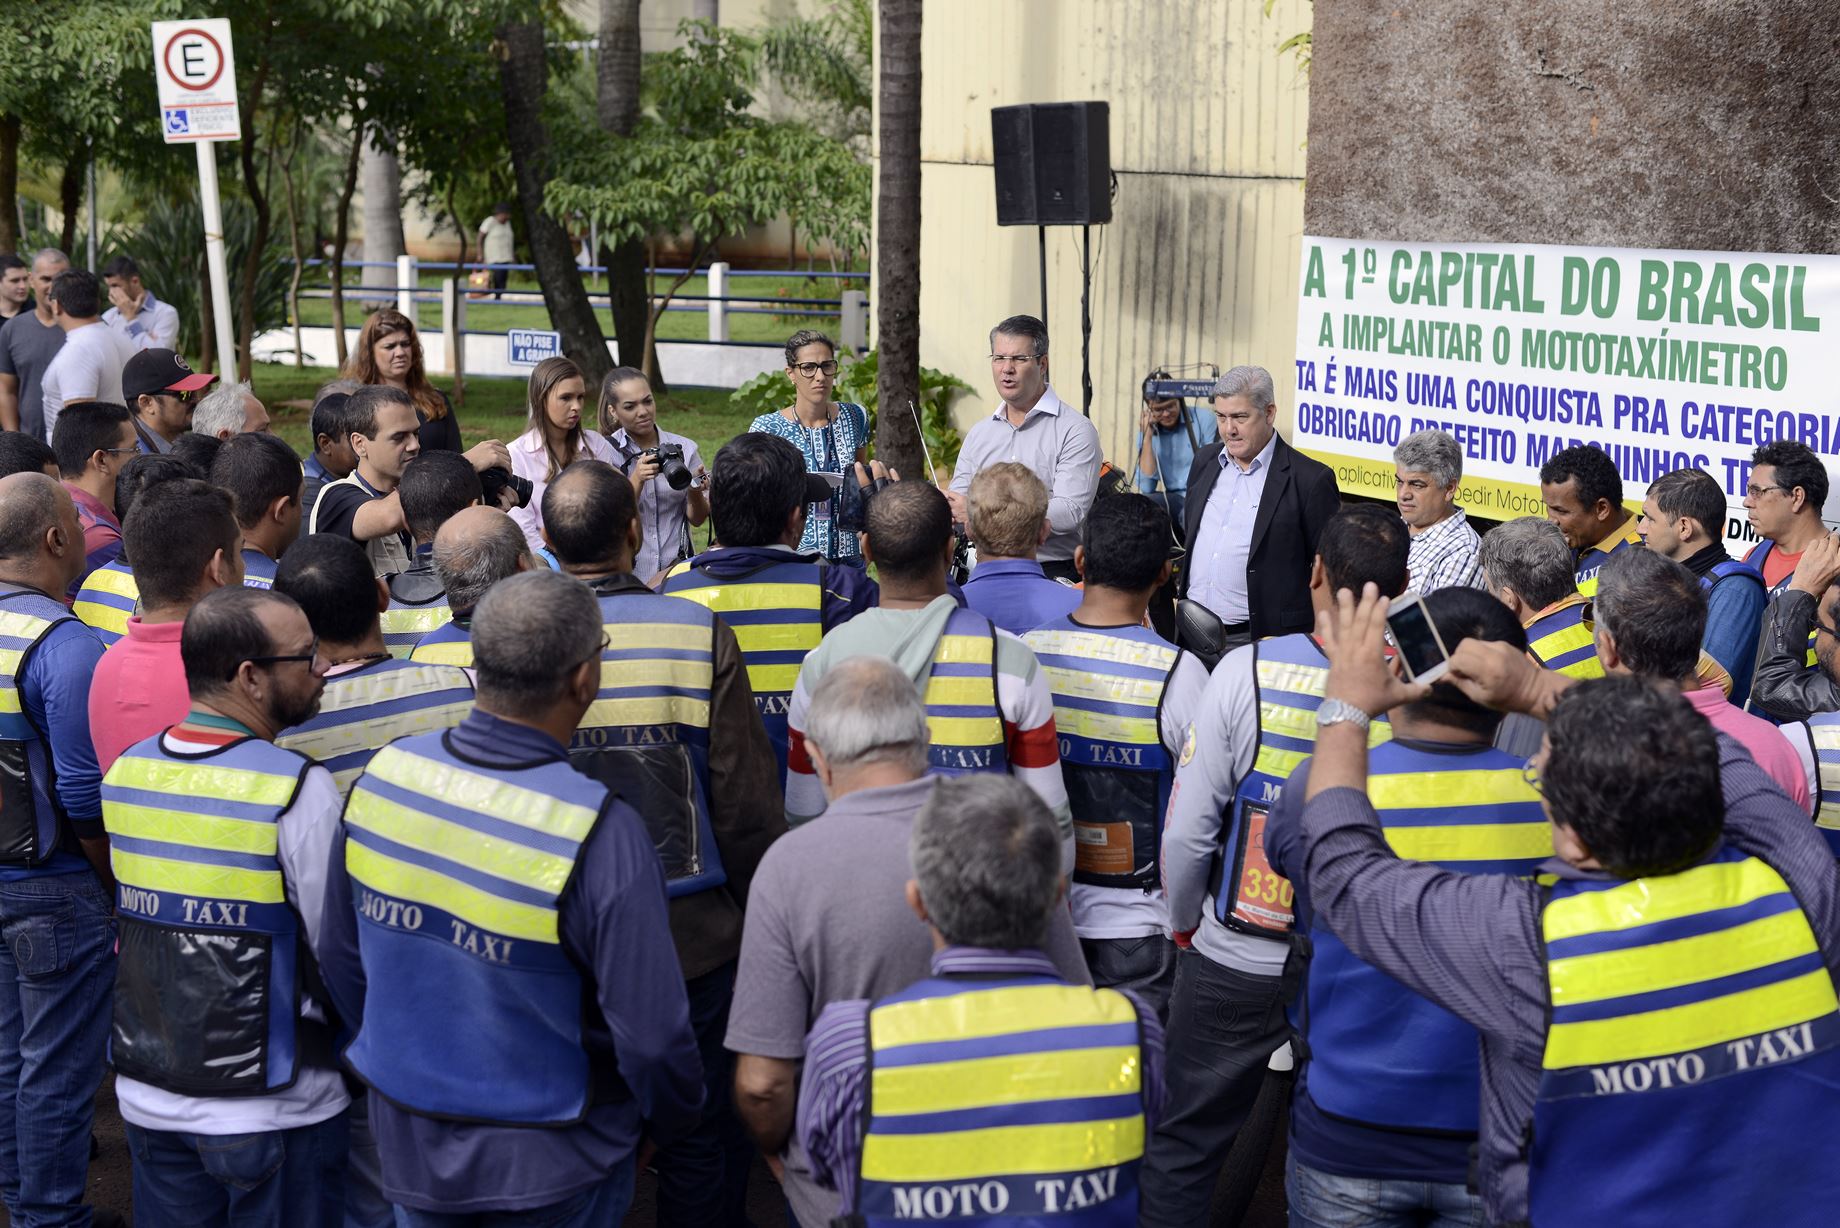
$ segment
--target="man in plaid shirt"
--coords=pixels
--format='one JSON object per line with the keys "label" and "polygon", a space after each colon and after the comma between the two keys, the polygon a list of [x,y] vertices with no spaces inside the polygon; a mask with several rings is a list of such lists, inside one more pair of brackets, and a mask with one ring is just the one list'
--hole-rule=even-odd
{"label": "man in plaid shirt", "polygon": [[1453,437],[1444,432],[1429,428],[1408,436],[1395,450],[1397,505],[1411,537],[1409,558],[1410,588],[1420,593],[1451,586],[1481,587],[1481,571],[1478,559],[1480,537],[1468,523],[1465,512],[1454,503],[1462,470],[1462,451]]}

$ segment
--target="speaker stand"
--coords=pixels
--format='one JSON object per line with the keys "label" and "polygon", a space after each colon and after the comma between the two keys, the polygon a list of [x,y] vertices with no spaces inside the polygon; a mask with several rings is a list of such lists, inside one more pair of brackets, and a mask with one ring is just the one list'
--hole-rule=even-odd
{"label": "speaker stand", "polygon": [[1045,331],[1048,321],[1048,278],[1046,244],[1046,225],[1038,225],[1038,244],[1041,311],[1040,316]]}
{"label": "speaker stand", "polygon": [[1089,418],[1093,395],[1093,386],[1090,373],[1090,342],[1091,326],[1090,303],[1091,262],[1090,226],[1082,225],[1082,243],[1081,266],[1082,278],[1081,305],[1082,369],[1083,414]]}

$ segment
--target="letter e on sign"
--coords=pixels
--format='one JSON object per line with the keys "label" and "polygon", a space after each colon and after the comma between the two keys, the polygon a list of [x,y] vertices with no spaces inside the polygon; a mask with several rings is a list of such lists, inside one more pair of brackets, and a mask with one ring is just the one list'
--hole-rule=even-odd
{"label": "letter e on sign", "polygon": [[152,22],[153,45],[162,134],[167,143],[237,139],[241,137],[230,22],[225,19]]}

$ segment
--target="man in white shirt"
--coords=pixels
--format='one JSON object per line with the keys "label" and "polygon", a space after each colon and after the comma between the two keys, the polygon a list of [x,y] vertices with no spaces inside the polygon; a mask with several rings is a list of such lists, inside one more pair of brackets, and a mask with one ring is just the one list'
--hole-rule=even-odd
{"label": "man in white shirt", "polygon": [[1049,489],[1049,535],[1036,556],[1047,578],[1078,581],[1072,555],[1096,492],[1104,452],[1093,424],[1059,397],[1048,383],[1048,335],[1044,324],[1033,317],[1018,314],[1001,322],[990,333],[992,372],[1001,405],[992,416],[974,425],[965,436],[947,497],[956,523],[968,524],[966,497],[973,479],[984,467],[1007,460],[1022,463]]}
{"label": "man in white shirt", "polygon": [[127,337],[135,349],[177,349],[179,319],[176,307],[157,299],[142,283],[138,267],[131,258],[120,254],[104,265],[103,276],[112,306],[102,317],[104,323]]}
{"label": "man in white shirt", "polygon": [[511,220],[511,211],[508,203],[500,202],[493,207],[492,214],[481,223],[478,230],[484,262],[494,267],[489,271],[495,298],[501,298],[507,283],[509,269],[505,267],[515,262],[514,230]]}
{"label": "man in white shirt", "polygon": [[57,275],[48,293],[54,319],[65,335],[64,343],[46,370],[43,381],[44,430],[47,440],[54,434],[57,415],[66,404],[81,400],[98,400],[125,405],[122,378],[124,367],[137,351],[126,336],[105,325],[99,317],[101,289],[98,279],[90,271],[72,268]]}
{"label": "man in white shirt", "polygon": [[1462,451],[1454,437],[1442,431],[1427,428],[1409,435],[1395,448],[1396,502],[1411,538],[1409,565],[1411,589],[1421,593],[1452,586],[1481,587],[1480,536],[1468,523],[1466,513],[1455,502],[1462,471]]}

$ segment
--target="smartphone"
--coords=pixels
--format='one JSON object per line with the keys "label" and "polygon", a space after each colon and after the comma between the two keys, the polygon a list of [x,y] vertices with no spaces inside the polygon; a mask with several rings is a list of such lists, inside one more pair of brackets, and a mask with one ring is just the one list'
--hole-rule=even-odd
{"label": "smartphone", "polygon": [[1426,608],[1421,593],[1409,592],[1392,601],[1387,614],[1388,630],[1409,681],[1429,683],[1441,678],[1447,670],[1449,652]]}

